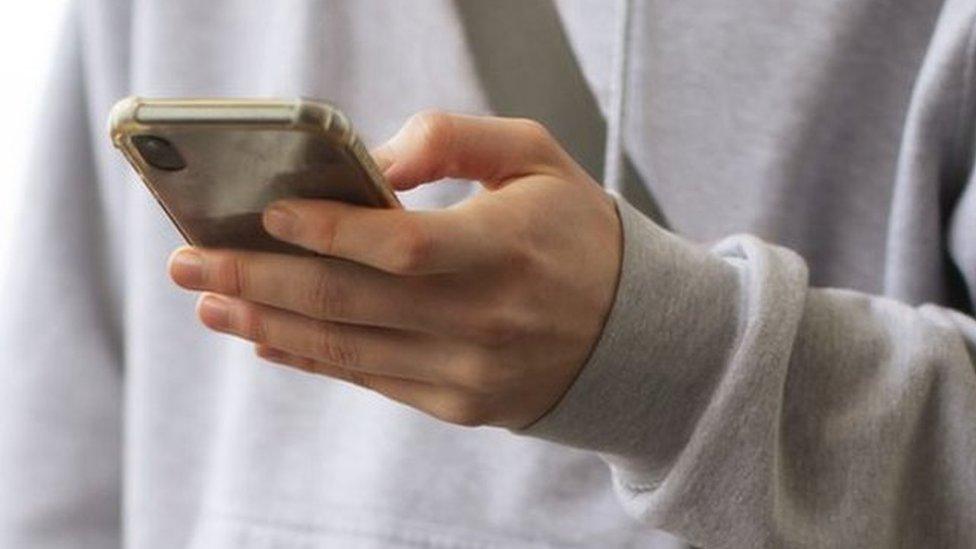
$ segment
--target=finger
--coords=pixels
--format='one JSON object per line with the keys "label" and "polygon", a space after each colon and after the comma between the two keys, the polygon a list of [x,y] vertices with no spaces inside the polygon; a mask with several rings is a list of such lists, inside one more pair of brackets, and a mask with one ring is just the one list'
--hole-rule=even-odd
{"label": "finger", "polygon": [[348,370],[329,364],[318,362],[310,358],[294,354],[263,344],[255,344],[255,353],[266,360],[279,364],[287,365],[306,372],[323,375],[365,387],[365,378],[371,374]]}
{"label": "finger", "polygon": [[269,346],[260,345],[255,348],[258,355],[272,362],[289,366],[308,372],[327,376],[351,383],[368,389],[439,419],[452,423],[467,426],[477,426],[486,424],[490,416],[488,407],[483,402],[463,392],[422,382],[349,370],[295,355]]}
{"label": "finger", "polygon": [[391,273],[406,275],[433,274],[458,271],[491,261],[502,251],[476,217],[456,209],[429,211],[413,211],[362,207],[334,201],[303,199],[290,199],[275,202],[264,213],[263,222],[267,231],[277,238],[324,255],[342,258]]}
{"label": "finger", "polygon": [[374,162],[381,173],[385,174],[392,165],[393,164],[393,160],[387,153],[385,149],[377,148],[370,152]]}
{"label": "finger", "polygon": [[[169,262],[170,275],[176,283],[188,289],[210,291],[297,312],[316,319],[393,328],[421,330],[440,330],[444,324],[436,310],[447,306],[437,294],[419,280],[398,278],[374,269],[339,260],[235,250],[216,250],[184,247],[175,251]],[[433,304],[419,307],[419,303]]]}
{"label": "finger", "polygon": [[198,302],[197,308],[200,319],[210,328],[318,361],[352,371],[439,383],[450,373],[447,366],[451,361],[450,343],[415,333],[318,321],[301,315],[237,299],[205,293]]}
{"label": "finger", "polygon": [[384,172],[387,179],[395,188],[403,190],[412,188],[420,184],[449,177],[478,180],[491,189],[516,176],[551,172],[553,165],[565,167],[569,158],[550,134],[540,123],[525,119],[460,115],[433,111],[425,111],[411,117],[393,138],[374,150],[374,154],[387,166]]}

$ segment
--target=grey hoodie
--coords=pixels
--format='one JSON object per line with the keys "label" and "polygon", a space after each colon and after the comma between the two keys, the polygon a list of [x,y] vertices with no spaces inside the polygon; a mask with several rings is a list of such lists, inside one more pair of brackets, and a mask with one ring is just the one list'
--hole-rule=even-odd
{"label": "grey hoodie", "polygon": [[[357,388],[262,363],[248,344],[205,331],[193,318],[193,297],[168,282],[164,260],[180,238],[108,143],[103,124],[112,101],[131,93],[155,96],[318,96],[340,104],[371,144],[392,133],[408,115],[426,106],[476,113],[504,111],[489,91],[483,40],[454,3],[441,0],[258,1],[80,1],[67,26],[35,148],[26,212],[17,227],[0,294],[0,547],[266,548],[275,547],[666,547],[680,543],[653,528],[708,547],[971,547],[976,545],[976,326],[971,316],[976,288],[976,192],[973,181],[976,1],[809,1],[561,0],[558,15],[607,125],[607,181],[618,190],[625,246],[618,296],[594,353],[563,400],[543,419],[521,432],[446,425]],[[470,182],[444,182],[404,196],[412,207],[446,206],[474,192]],[[525,89],[550,90],[553,105],[577,96],[545,79],[547,71],[521,71]],[[652,196],[671,227],[666,231],[628,203],[650,205]],[[592,135],[559,135],[571,151]],[[512,29],[533,27],[512,10]],[[497,34],[497,47],[527,38]]]}

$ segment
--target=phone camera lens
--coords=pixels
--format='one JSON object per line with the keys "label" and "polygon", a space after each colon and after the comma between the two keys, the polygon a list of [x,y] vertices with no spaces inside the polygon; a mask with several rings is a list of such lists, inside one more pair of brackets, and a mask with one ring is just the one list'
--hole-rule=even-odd
{"label": "phone camera lens", "polygon": [[158,136],[148,135],[137,135],[132,137],[132,141],[135,146],[145,161],[152,166],[161,170],[174,171],[180,170],[186,168],[186,163],[180,154],[172,144],[167,140]]}

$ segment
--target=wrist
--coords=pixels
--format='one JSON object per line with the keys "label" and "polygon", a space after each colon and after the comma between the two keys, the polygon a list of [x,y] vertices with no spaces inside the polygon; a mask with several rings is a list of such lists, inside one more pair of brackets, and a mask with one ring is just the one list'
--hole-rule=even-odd
{"label": "wrist", "polygon": [[[548,413],[518,433],[599,452],[623,461],[639,456],[642,463],[670,460],[689,436],[695,421],[682,421],[679,427],[673,422],[676,412],[687,419],[700,413],[737,333],[738,272],[735,267],[701,247],[660,228],[618,197],[617,202],[623,234],[623,253],[617,290],[606,324],[589,358],[571,387]],[[657,437],[650,450],[642,447],[648,437]]]}

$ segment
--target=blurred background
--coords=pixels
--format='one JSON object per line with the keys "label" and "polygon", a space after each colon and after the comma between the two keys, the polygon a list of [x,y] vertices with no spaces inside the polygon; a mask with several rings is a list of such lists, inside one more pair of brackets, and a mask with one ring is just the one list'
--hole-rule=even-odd
{"label": "blurred background", "polygon": [[54,46],[67,8],[67,0],[32,0],[17,3],[15,13],[0,19],[0,73],[3,77],[3,83],[0,87],[0,117],[2,124],[0,135],[0,224],[0,257],[4,257],[10,229],[15,213],[21,206],[22,189],[26,182],[24,177],[25,161],[32,142],[34,121],[41,115],[39,100],[47,80]]}

